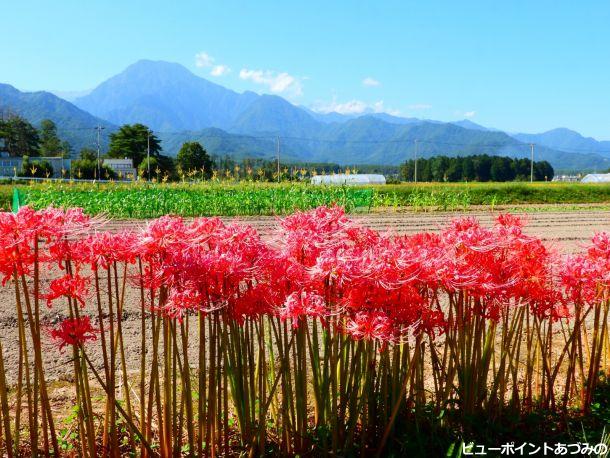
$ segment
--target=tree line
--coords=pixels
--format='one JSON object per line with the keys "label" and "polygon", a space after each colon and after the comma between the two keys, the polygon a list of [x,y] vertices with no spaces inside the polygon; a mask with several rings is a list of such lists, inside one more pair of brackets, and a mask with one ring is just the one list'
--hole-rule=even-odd
{"label": "tree line", "polygon": [[72,150],[70,144],[66,141],[62,141],[57,134],[57,126],[52,120],[46,119],[41,121],[39,130],[35,127],[23,117],[16,115],[7,115],[2,114],[0,117],[0,152],[4,153],[11,157],[19,157],[35,155],[49,157],[69,157]]}
{"label": "tree line", "polygon": [[[164,156],[160,139],[144,124],[124,124],[117,131],[110,134],[108,151],[101,158],[131,158],[138,178],[159,181],[194,180],[215,178],[259,181],[300,180],[316,173],[327,174],[344,172],[355,173],[371,173],[398,172],[395,166],[385,166],[363,165],[358,168],[343,168],[339,164],[325,163],[281,163],[278,170],[277,161],[271,159],[253,158],[234,159],[228,155],[210,155],[199,142],[184,142],[176,157]],[[24,118],[16,115],[0,118],[0,152],[12,157],[23,157],[22,168],[17,174],[23,176],[44,178],[53,175],[53,168],[47,160],[30,160],[30,156],[57,157],[71,157],[72,150],[69,144],[58,137],[56,125],[50,120],[42,120],[39,130]],[[82,179],[98,179],[110,179],[137,178],[118,176],[116,172],[98,160],[96,149],[86,147],[80,150],[71,164],[71,177]]]}
{"label": "tree line", "polygon": [[[477,155],[451,157],[445,156],[436,156],[428,158],[417,159],[417,181],[428,182],[493,181],[497,182],[516,181],[530,181],[531,161],[525,158],[513,158],[498,156],[483,155]],[[554,175],[553,167],[546,161],[534,161],[533,174],[534,181],[551,181]],[[405,181],[415,181],[415,161],[411,158],[400,167],[400,178]]]}
{"label": "tree line", "polygon": [[23,157],[21,170],[17,170],[18,176],[26,176],[47,177],[53,174],[53,169],[50,163],[44,160],[29,161],[29,156],[54,157],[60,157],[69,158],[72,151],[71,145],[66,141],[62,141],[58,135],[56,125],[52,120],[46,119],[41,121],[39,130],[23,117],[8,113],[0,113],[0,153],[10,157]]}
{"label": "tree line", "polygon": [[[174,180],[182,169],[192,174],[192,170],[204,171],[204,176],[209,177],[214,167],[213,162],[205,150],[198,142],[188,142],[183,145],[176,159],[161,154],[162,149],[159,140],[146,125],[138,124],[120,126],[118,131],[110,134],[109,151],[100,158],[131,158],[139,176],[146,178],[156,176]],[[21,170],[16,171],[19,176],[36,177],[50,177],[54,172],[50,162],[43,160],[29,160],[33,156],[70,158],[72,153],[71,145],[59,137],[56,124],[50,119],[42,120],[38,129],[26,119],[20,115],[1,113],[0,118],[0,153],[6,156],[23,158]],[[116,172],[101,162],[98,164],[97,150],[90,148],[83,148],[79,152],[76,160],[72,161],[71,171],[74,178],[91,179],[99,178],[104,179],[127,178],[117,176]],[[150,146],[150,158],[147,153]]]}

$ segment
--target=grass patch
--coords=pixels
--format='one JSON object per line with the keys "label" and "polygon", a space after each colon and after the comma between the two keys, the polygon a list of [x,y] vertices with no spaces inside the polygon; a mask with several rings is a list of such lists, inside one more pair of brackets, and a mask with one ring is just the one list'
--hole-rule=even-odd
{"label": "grass patch", "polygon": [[452,200],[457,201],[457,205],[467,204],[472,205],[504,205],[527,204],[562,204],[603,203],[610,202],[610,184],[599,183],[518,183],[430,183],[389,185],[372,187],[375,191],[374,206],[411,206],[414,202],[430,200],[436,205],[450,206]]}
{"label": "grass patch", "polygon": [[6,184],[0,183],[0,211],[7,211],[11,209],[12,199],[13,190],[14,186],[10,184]]}

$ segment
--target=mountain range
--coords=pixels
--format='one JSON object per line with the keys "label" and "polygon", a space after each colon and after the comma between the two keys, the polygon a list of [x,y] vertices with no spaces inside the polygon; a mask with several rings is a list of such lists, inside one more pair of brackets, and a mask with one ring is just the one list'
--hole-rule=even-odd
{"label": "mountain range", "polygon": [[540,134],[511,134],[479,125],[467,119],[451,123],[395,116],[385,113],[367,113],[360,115],[348,115],[337,113],[318,113],[274,95],[261,95],[248,91],[239,93],[197,76],[179,64],[157,61],[142,60],[135,63],[90,91],[70,102],[48,92],[24,93],[6,84],[0,84],[0,111],[14,111],[36,124],[46,117],[56,122],[58,129],[77,151],[81,146],[91,146],[95,139],[94,126],[104,126],[103,144],[107,141],[107,136],[122,124],[140,122],[149,126],[162,141],[165,154],[175,155],[183,141],[200,141],[212,154],[268,158],[275,157],[278,139],[280,144],[281,156],[285,160],[347,164],[398,164],[415,155],[426,157],[439,154],[454,155],[481,154],[530,157],[530,143],[535,143],[536,160],[547,160],[558,170],[599,170],[610,168],[610,143],[589,138],[567,129],[556,129]]}

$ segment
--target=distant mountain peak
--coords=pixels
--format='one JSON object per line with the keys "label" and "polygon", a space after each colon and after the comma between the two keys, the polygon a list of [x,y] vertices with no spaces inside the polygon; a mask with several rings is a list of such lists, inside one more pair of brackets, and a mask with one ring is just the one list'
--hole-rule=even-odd
{"label": "distant mountain peak", "polygon": [[490,129],[474,122],[468,119],[463,119],[463,120],[452,122],[452,124],[468,129],[472,130],[489,131]]}
{"label": "distant mountain peak", "polygon": [[522,133],[512,134],[513,137],[520,141],[527,143],[533,143],[558,150],[570,153],[580,153],[584,154],[595,153],[610,159],[610,141],[599,141],[591,137],[585,137],[579,133],[571,129],[563,127],[559,127],[537,134],[526,134]]}
{"label": "distant mountain peak", "polygon": [[139,60],[118,74],[101,83],[89,95],[75,99],[76,105],[98,116],[118,124],[141,122],[156,130],[172,131],[187,130],[195,130],[211,127],[227,128],[248,105],[259,96],[252,92],[240,94],[194,74],[182,65],[165,61]]}

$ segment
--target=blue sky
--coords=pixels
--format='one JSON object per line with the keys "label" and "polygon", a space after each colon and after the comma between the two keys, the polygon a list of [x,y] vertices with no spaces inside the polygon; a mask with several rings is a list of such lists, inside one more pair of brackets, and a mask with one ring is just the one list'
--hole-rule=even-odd
{"label": "blue sky", "polygon": [[2,1],[0,80],[23,90],[51,89],[64,91],[89,89],[141,58],[179,62],[197,74],[239,91],[250,90],[280,94],[293,102],[318,109],[351,112],[378,110],[408,116],[445,120],[470,119],[475,122],[512,131],[535,132],[563,126],[600,139],[610,138],[610,2],[600,1],[389,1],[363,2],[349,1],[258,2],[213,1],[64,1]]}

